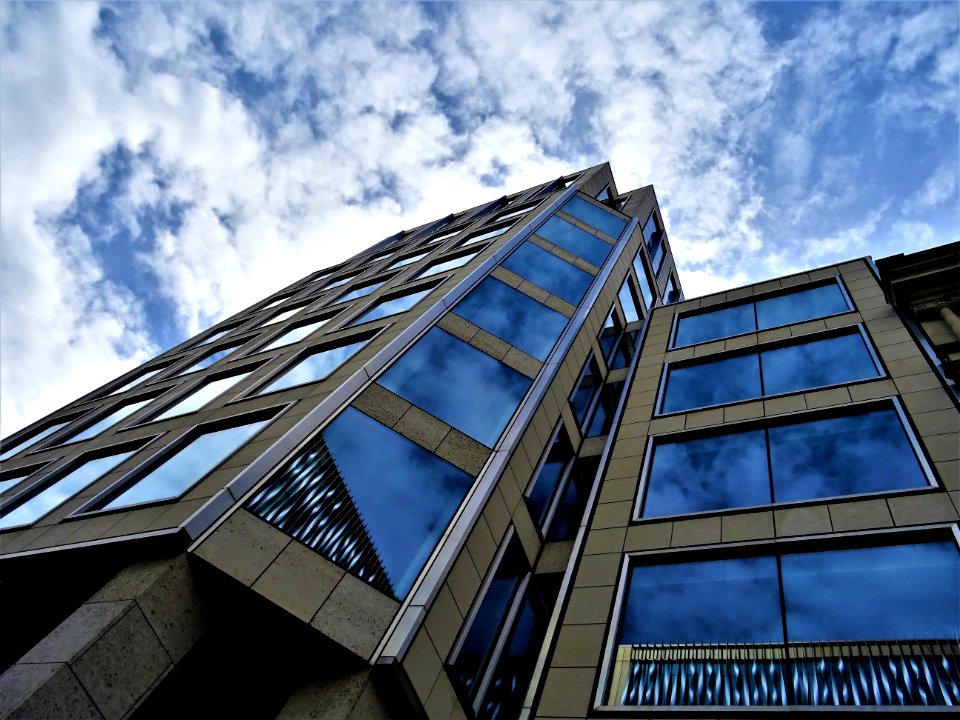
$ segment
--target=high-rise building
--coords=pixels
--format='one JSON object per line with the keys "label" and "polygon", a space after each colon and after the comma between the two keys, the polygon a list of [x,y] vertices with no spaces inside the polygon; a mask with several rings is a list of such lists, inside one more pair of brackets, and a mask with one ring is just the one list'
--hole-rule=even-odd
{"label": "high-rise building", "polygon": [[606,163],[392,236],[342,264],[311,275],[8,438],[0,447],[0,565],[3,635],[0,717],[491,718],[694,717],[828,706],[899,710],[960,705],[960,479],[960,411],[946,364],[958,341],[946,289],[935,308],[944,324],[925,323],[905,280],[956,257],[949,251],[909,262],[857,260],[685,301],[652,186],[620,192]]}

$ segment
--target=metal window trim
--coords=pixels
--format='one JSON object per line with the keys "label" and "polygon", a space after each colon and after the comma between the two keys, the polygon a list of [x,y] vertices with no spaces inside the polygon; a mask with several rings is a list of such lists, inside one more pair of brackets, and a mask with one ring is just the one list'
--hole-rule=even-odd
{"label": "metal window trim", "polygon": [[479,712],[489,689],[491,681],[517,619],[533,575],[532,569],[528,569],[521,579],[516,588],[508,610],[499,629],[494,647],[485,661],[485,667],[472,704],[474,712]]}

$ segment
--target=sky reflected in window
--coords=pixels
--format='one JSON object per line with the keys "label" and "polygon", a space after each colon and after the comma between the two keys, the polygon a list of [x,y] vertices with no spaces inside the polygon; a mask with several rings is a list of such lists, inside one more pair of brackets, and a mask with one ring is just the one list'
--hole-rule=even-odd
{"label": "sky reflected in window", "polygon": [[234,344],[222,348],[208,355],[206,355],[191,365],[180,371],[177,375],[183,375],[201,370],[209,367],[232,353],[240,345]]}
{"label": "sky reflected in window", "polygon": [[757,322],[760,330],[846,312],[850,309],[844,296],[836,283],[830,284],[756,302]]}
{"label": "sky reflected in window", "polygon": [[672,367],[669,373],[662,411],[666,413],[732,402],[760,396],[761,390],[758,358],[756,354],[749,354],[695,365]]}
{"label": "sky reflected in window", "polygon": [[503,262],[503,267],[528,280],[540,287],[574,305],[579,304],[593,280],[593,276],[527,240]]}
{"label": "sky reflected in window", "polygon": [[561,209],[565,212],[594,227],[616,240],[627,224],[626,220],[616,215],[611,211],[593,204],[577,196],[573,196]]}
{"label": "sky reflected in window", "polygon": [[329,347],[318,349],[307,355],[284,372],[271,383],[256,394],[263,394],[273,392],[295,386],[322,380],[348,360],[369,342],[369,338],[361,341],[336,347]]}
{"label": "sky reflected in window", "polygon": [[675,346],[682,346],[695,344],[754,331],[756,327],[753,304],[748,304],[726,308],[713,312],[681,317],[678,321]]}
{"label": "sky reflected in window", "polygon": [[14,445],[9,445],[4,442],[2,454],[0,452],[0,461],[6,460],[22,450],[32,445],[53,434],[64,427],[75,418],[70,418],[69,420],[53,423],[26,437]]}
{"label": "sky reflected in window", "polygon": [[404,312],[415,306],[421,299],[429,294],[435,288],[432,287],[385,299],[374,304],[371,308],[347,325],[348,327],[372,321],[379,318],[386,317]]}
{"label": "sky reflected in window", "polygon": [[249,376],[250,372],[221,378],[205,384],[185,397],[157,416],[151,419],[151,421],[166,419],[196,411],[229,390],[233,386],[241,382]]}
{"label": "sky reflected in window", "polygon": [[312,334],[321,327],[328,323],[331,318],[326,318],[292,328],[279,336],[269,344],[257,352],[270,350],[299,342]]}
{"label": "sky reflected in window", "polygon": [[557,216],[553,216],[537,229],[536,234],[554,244],[587,261],[599,268],[612,250],[611,245],[571,223]]}
{"label": "sky reflected in window", "polygon": [[67,437],[63,442],[76,442],[94,437],[134,413],[147,404],[155,399],[155,396],[142,400],[129,402],[120,406],[112,412],[96,422],[77,433]]}
{"label": "sky reflected in window", "polygon": [[878,377],[879,373],[860,334],[853,333],[836,337],[779,348],[762,352],[761,359],[765,394],[772,395]]}

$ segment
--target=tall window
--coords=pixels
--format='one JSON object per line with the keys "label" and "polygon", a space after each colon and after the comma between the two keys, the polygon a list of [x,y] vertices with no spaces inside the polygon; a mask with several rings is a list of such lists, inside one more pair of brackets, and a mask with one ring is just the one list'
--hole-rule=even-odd
{"label": "tall window", "polygon": [[325,379],[332,373],[351,358],[370,341],[370,337],[359,339],[355,336],[350,338],[318,347],[307,352],[257,393],[264,394]]}
{"label": "tall window", "polygon": [[579,304],[593,280],[593,276],[527,240],[502,263],[503,267],[573,305]]}

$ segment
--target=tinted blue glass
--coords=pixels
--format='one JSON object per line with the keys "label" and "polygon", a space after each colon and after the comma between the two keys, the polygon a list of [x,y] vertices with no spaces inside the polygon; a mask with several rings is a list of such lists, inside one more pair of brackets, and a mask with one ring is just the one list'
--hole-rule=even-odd
{"label": "tinted blue glass", "polygon": [[639,566],[632,569],[619,637],[619,644],[685,643],[782,642],[783,638],[776,560],[773,556],[665,565]]}
{"label": "tinted blue glass", "polygon": [[575,195],[562,207],[563,211],[598,229],[616,240],[627,224],[626,220],[616,215],[611,211],[597,206]]}
{"label": "tinted blue glass", "polygon": [[77,433],[67,437],[63,442],[75,442],[93,437],[132,414],[154,399],[153,397],[133,402],[122,405],[112,412],[98,421]]}
{"label": "tinted blue glass", "polygon": [[151,420],[159,420],[177,416],[196,411],[249,376],[249,372],[237,375],[233,375],[215,380],[200,387]]}
{"label": "tinted blue glass", "polygon": [[643,517],[653,517],[746,506],[765,505],[771,503],[765,435],[762,430],[691,440],[660,444],[655,447],[651,471],[648,479]]}
{"label": "tinted blue glass", "polygon": [[23,481],[31,472],[28,472],[17,476],[2,480],[0,480],[0,494],[6,493]]}
{"label": "tinted blue glass", "polygon": [[214,431],[199,436],[180,449],[172,456],[101,507],[105,509],[114,509],[142,503],[170,500],[177,498],[223,461],[256,433],[267,421],[263,421],[240,426]]}
{"label": "tinted blue glass", "polygon": [[629,280],[625,280],[618,293],[618,296],[626,318],[627,323],[639,321],[642,315],[642,311],[632,291]]}
{"label": "tinted blue glass", "polygon": [[113,390],[107,394],[111,395],[119,393],[128,389],[160,373],[165,368],[158,368],[143,373],[134,377],[134,378],[123,385]]}
{"label": "tinted blue glass", "polygon": [[260,350],[265,351],[296,343],[306,338],[328,322],[330,318],[326,318],[317,321],[295,327],[280,335],[272,342]]}
{"label": "tinted blue glass", "polygon": [[0,461],[5,460],[10,457],[33,444],[37,443],[44,438],[49,436],[67,425],[70,420],[53,424],[31,435],[14,445],[10,446],[4,445],[2,454],[0,454]]}
{"label": "tinted blue glass", "polygon": [[776,501],[781,502],[917,487],[924,487],[928,484],[896,412],[890,409],[769,429],[771,460]]}
{"label": "tinted blue glass", "polygon": [[845,312],[850,309],[839,287],[833,282],[832,284],[759,301],[756,304],[757,322],[760,330]]}
{"label": "tinted blue glass", "polygon": [[537,234],[552,243],[586,260],[597,267],[601,266],[613,247],[596,237],[561,218],[553,216],[537,230]]}
{"label": "tinted blue glass", "polygon": [[960,563],[956,546],[953,542],[943,542],[790,555],[781,557],[788,638],[792,641],[842,641],[925,639],[956,639],[960,625]]}
{"label": "tinted blue glass", "polygon": [[178,375],[182,375],[204,369],[211,366],[234,351],[238,345],[230,345],[203,357],[199,360],[178,373]]}
{"label": "tinted blue glass", "polygon": [[624,383],[621,381],[602,385],[598,402],[595,407],[594,414],[586,431],[586,437],[594,437],[607,434],[611,428]]}
{"label": "tinted blue glass", "polygon": [[563,477],[568,466],[573,461],[574,453],[568,435],[562,425],[558,431],[539,470],[527,495],[528,504],[531,514],[540,526],[544,524],[551,501]]}
{"label": "tinted blue glass", "polygon": [[346,486],[398,597],[405,596],[474,480],[469,475],[353,408],[348,408],[323,431],[323,436],[336,467]]}
{"label": "tinted blue glass", "polygon": [[633,264],[640,286],[642,296],[647,309],[652,308],[654,301],[654,296],[644,264],[642,257],[642,253],[638,253],[633,260]]}
{"label": "tinted blue glass", "polygon": [[326,377],[355,354],[370,341],[364,340],[355,343],[318,350],[308,355],[294,365],[257,394],[264,394],[294,386],[317,381]]}
{"label": "tinted blue glass", "polygon": [[509,270],[574,305],[578,305],[592,282],[593,276],[532,243],[527,240],[503,262],[503,266]]}
{"label": "tinted blue glass", "polygon": [[417,275],[417,277],[426,277],[438,274],[447,270],[456,268],[467,264],[478,254],[475,252],[469,254],[463,255],[429,266]]}
{"label": "tinted blue glass", "polygon": [[396,268],[411,264],[425,257],[433,248],[432,249],[399,259],[390,265],[389,268]]}
{"label": "tinted blue glass", "polygon": [[366,322],[404,312],[417,304],[420,300],[431,292],[433,288],[428,288],[419,291],[381,301],[372,306],[369,310],[347,325],[349,326],[358,325]]}
{"label": "tinted blue glass", "polygon": [[570,398],[570,405],[578,424],[582,427],[594,397],[599,390],[601,383],[600,371],[595,361],[591,356],[582,369],[576,385]]}
{"label": "tinted blue glass", "polygon": [[760,354],[765,394],[770,395],[795,391],[877,377],[879,373],[859,333],[852,334],[765,351]]}
{"label": "tinted blue glass", "polygon": [[[457,245],[459,247],[464,247],[485,240],[500,236],[508,231],[513,225],[507,225],[505,226],[483,231],[473,235],[469,236]],[[452,235],[459,234],[457,233],[452,233]]]}
{"label": "tinted blue glass", "polygon": [[336,301],[338,303],[363,297],[373,292],[385,284],[386,280],[358,287],[338,298]]}
{"label": "tinted blue glass", "polygon": [[267,320],[260,324],[264,326],[276,323],[282,322],[294,316],[306,307],[306,305],[301,305],[291,308],[267,319]]}
{"label": "tinted blue glass", "polygon": [[675,342],[675,346],[684,346],[751,332],[756,329],[753,304],[746,304],[701,314],[679,317]]}
{"label": "tinted blue glass", "polygon": [[696,365],[670,368],[668,377],[662,412],[672,412],[732,402],[760,396],[761,392],[758,357],[755,353]]}
{"label": "tinted blue glass", "polygon": [[531,384],[531,380],[482,352],[438,328],[433,328],[403,355],[380,379],[380,384],[489,447],[494,445]]}
{"label": "tinted blue glass", "polygon": [[481,328],[542,361],[546,359],[568,321],[566,317],[493,277],[487,277],[455,307],[454,312]]}
{"label": "tinted blue glass", "polygon": [[576,459],[550,522],[546,540],[550,542],[574,539],[582,522],[586,506],[599,464],[599,455]]}
{"label": "tinted blue glass", "polygon": [[16,526],[33,523],[113,469],[133,454],[132,451],[89,460],[63,476],[5,514],[0,519],[0,530]]}
{"label": "tinted blue glass", "polygon": [[618,341],[622,335],[623,329],[616,315],[612,309],[607,317],[601,330],[598,336],[598,343],[603,354],[605,361],[609,364],[610,357],[617,345]]}

